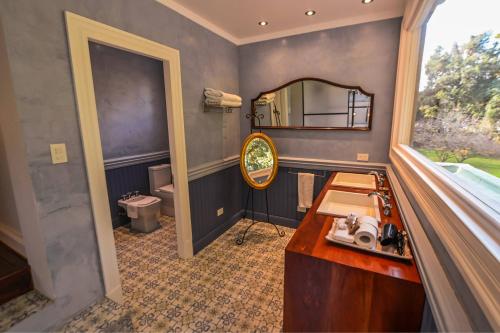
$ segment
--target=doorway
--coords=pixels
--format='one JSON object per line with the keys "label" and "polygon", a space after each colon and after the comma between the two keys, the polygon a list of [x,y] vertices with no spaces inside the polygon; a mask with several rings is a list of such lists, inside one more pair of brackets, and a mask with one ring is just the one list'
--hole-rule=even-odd
{"label": "doorway", "polygon": [[175,225],[178,255],[182,258],[187,258],[193,255],[185,141],[179,51],[160,44],[69,12],[65,12],[67,32],[71,58],[74,84],[89,187],[92,208],[97,237],[106,296],[117,302],[122,302],[122,292],[118,267],[105,174],[103,155],[90,57],[89,41],[162,61],[165,92],[165,105],[168,122],[168,135],[174,187]]}

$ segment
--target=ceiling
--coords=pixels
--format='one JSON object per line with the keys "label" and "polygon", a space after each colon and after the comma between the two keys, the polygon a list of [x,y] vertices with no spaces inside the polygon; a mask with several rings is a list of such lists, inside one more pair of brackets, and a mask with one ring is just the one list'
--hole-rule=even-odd
{"label": "ceiling", "polygon": [[[201,25],[238,45],[287,36],[308,32],[402,16],[406,2],[406,0],[375,0],[369,4],[362,4],[360,0],[156,0],[161,3],[187,17]],[[305,12],[310,9],[315,10],[317,15],[306,17]],[[266,21],[270,24],[266,26],[259,26],[258,21]]]}

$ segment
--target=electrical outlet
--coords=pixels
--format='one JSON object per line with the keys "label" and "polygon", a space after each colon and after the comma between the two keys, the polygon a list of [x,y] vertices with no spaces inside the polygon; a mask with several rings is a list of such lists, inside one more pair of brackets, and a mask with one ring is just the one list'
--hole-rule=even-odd
{"label": "electrical outlet", "polygon": [[224,208],[219,208],[217,211],[217,216],[220,216],[224,214]]}
{"label": "electrical outlet", "polygon": [[57,164],[64,163],[68,162],[66,147],[64,143],[61,143],[57,144],[50,144],[50,148],[52,161],[53,164]]}
{"label": "electrical outlet", "polygon": [[360,161],[368,161],[369,159],[369,154],[367,153],[358,153],[357,156],[357,160]]}

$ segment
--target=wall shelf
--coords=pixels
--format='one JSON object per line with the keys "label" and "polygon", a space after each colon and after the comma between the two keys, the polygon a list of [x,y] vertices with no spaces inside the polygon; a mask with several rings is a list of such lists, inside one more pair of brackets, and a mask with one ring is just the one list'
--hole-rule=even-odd
{"label": "wall shelf", "polygon": [[219,112],[232,113],[233,109],[239,109],[242,107],[231,107],[215,105],[203,103],[204,105],[204,112]]}

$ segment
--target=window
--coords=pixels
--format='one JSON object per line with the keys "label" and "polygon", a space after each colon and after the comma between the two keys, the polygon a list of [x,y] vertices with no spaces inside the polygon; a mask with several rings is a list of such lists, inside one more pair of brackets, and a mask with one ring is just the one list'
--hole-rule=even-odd
{"label": "window", "polygon": [[441,167],[441,171],[488,206],[500,213],[500,21],[497,16],[500,11],[500,1],[490,0],[448,0],[438,6],[427,23],[421,63],[421,68],[411,145],[415,149]]}

